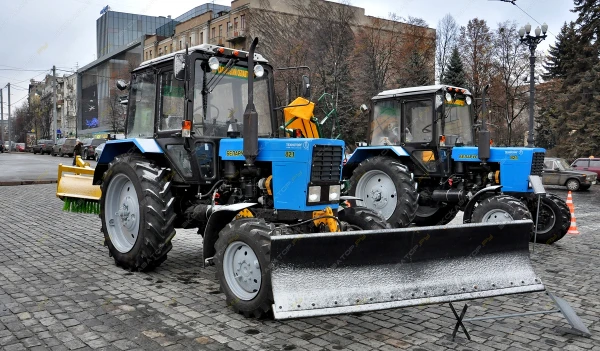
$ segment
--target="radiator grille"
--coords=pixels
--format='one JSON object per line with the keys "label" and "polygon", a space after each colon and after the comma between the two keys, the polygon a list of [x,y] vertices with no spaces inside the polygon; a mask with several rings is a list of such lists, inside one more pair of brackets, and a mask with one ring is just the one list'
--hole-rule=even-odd
{"label": "radiator grille", "polygon": [[339,182],[341,174],[341,165],[343,157],[343,152],[342,147],[338,146],[316,145],[313,147],[312,159],[311,182]]}
{"label": "radiator grille", "polygon": [[541,176],[543,170],[545,153],[543,152],[534,152],[533,155],[531,170],[531,175],[536,175]]}

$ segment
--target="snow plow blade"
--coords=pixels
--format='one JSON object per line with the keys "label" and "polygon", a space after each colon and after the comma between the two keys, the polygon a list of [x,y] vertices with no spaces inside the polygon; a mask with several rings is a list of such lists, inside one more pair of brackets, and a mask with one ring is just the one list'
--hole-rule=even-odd
{"label": "snow plow blade", "polygon": [[274,300],[273,310],[275,319],[283,319],[360,312],[440,303],[546,290],[544,286],[533,270],[530,260],[528,247],[533,221],[528,220],[494,224],[476,224],[333,233],[285,235],[271,237],[271,275]]}
{"label": "snow plow blade", "polygon": [[99,214],[100,208],[99,202],[101,195],[101,190],[99,185],[93,185],[93,181],[94,169],[90,167],[89,163],[85,162],[78,156],[76,158],[76,166],[66,166],[59,163],[58,170],[58,175],[56,196],[60,198],[64,202],[63,211],[92,214]]}

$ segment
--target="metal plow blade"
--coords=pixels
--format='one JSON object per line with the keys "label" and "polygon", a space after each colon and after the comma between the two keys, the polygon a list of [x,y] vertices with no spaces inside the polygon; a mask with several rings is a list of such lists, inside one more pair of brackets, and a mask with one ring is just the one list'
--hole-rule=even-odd
{"label": "metal plow blade", "polygon": [[544,286],[534,272],[530,262],[528,245],[533,222],[528,220],[497,224],[476,224],[349,232],[272,236],[271,243],[272,286],[274,298],[274,318],[284,319],[377,310],[447,302],[545,290]]}
{"label": "metal plow blade", "polygon": [[58,168],[57,195],[60,199],[68,198],[98,201],[101,195],[101,190],[99,185],[93,185],[93,179],[94,169],[87,167],[67,166],[60,164]]}

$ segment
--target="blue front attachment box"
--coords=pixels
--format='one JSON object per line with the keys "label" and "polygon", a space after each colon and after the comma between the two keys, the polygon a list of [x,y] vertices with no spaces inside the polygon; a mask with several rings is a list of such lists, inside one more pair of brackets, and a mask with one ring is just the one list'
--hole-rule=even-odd
{"label": "blue front attachment box", "polygon": [[[521,193],[534,191],[529,186],[529,176],[531,172],[534,151],[545,153],[545,149],[541,148],[498,147],[492,147],[490,151],[490,159],[486,162],[491,163],[498,163],[500,166],[500,184],[503,192],[517,192]],[[466,146],[464,147],[454,147],[452,150],[452,159],[457,162],[481,162],[478,157],[478,151],[477,147]]]}
{"label": "blue front attachment box", "polygon": [[[328,206],[335,210],[339,204],[307,205],[307,192],[311,177],[312,155],[313,147],[317,145],[340,146],[344,151],[344,142],[340,140],[326,139],[264,139],[260,138],[258,144],[258,162],[272,162],[272,190],[274,198],[274,208],[278,210],[312,211],[321,210]],[[219,157],[223,160],[244,161],[243,150],[243,139],[224,139],[220,140]],[[343,161],[340,157],[340,168]]]}

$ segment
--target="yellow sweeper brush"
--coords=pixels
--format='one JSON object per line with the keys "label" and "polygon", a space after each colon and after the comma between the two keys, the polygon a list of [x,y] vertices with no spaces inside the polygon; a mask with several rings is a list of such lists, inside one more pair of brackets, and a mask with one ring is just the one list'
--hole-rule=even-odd
{"label": "yellow sweeper brush", "polygon": [[59,164],[58,169],[57,197],[64,201],[64,205],[63,210],[66,211],[80,213],[99,214],[100,210],[99,202],[101,195],[101,191],[100,186],[93,184],[94,169],[90,167],[89,163],[82,160],[78,155],[76,158],[76,166],[68,166]]}

